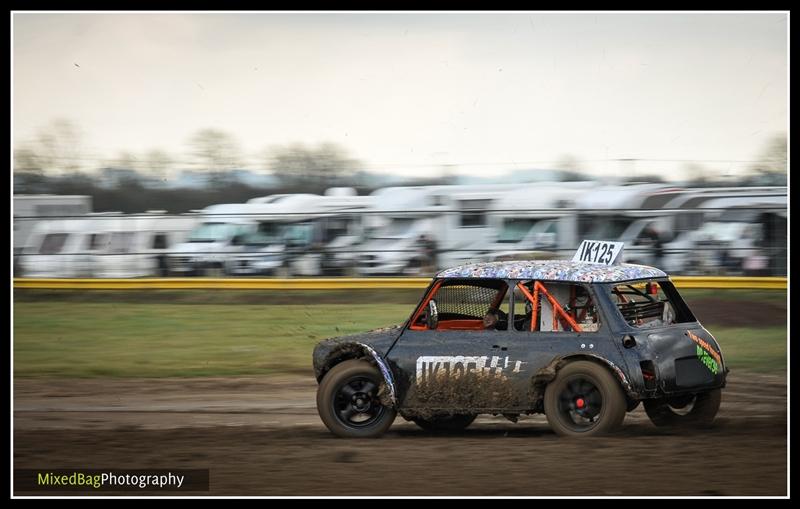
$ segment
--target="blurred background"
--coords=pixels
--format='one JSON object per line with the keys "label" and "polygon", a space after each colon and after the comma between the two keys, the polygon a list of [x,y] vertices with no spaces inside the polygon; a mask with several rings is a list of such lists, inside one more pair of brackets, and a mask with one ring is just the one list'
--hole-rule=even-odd
{"label": "blurred background", "polygon": [[781,13],[707,14],[400,13],[56,14],[14,14],[13,108],[14,270],[18,277],[49,277],[426,275],[458,263],[507,259],[569,257],[582,238],[626,242],[626,261],[657,265],[674,274],[785,275],[787,243],[787,16]]}

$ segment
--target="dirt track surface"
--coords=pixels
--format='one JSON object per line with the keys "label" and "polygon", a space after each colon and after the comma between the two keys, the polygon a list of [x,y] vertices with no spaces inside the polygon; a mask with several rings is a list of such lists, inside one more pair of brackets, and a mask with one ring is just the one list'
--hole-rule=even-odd
{"label": "dirt track surface", "polygon": [[622,432],[612,437],[568,441],[553,434],[543,416],[530,416],[515,424],[500,417],[482,416],[466,432],[434,436],[399,417],[388,434],[377,440],[347,440],[335,438],[323,426],[314,407],[315,381],[305,377],[130,380],[48,380],[19,378],[15,380],[14,445],[15,468],[210,468],[211,492],[195,493],[217,495],[339,495],[362,496],[391,495],[576,495],[786,495],[787,412],[785,377],[731,373],[729,385],[724,391],[721,411],[713,428],[688,432],[667,431],[653,427],[640,407],[627,415]]}
{"label": "dirt track surface", "polygon": [[709,298],[702,298],[698,299],[686,299],[699,321],[705,325],[723,325],[729,327],[751,327],[763,324],[781,324],[786,323],[787,309],[785,303],[763,302],[756,300],[727,302],[719,299]]}

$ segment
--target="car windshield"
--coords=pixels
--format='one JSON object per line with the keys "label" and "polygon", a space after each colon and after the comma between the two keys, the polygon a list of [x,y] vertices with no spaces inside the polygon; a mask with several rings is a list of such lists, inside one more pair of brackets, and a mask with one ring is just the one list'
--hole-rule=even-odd
{"label": "car windshield", "polygon": [[289,244],[299,246],[307,245],[312,243],[314,239],[314,224],[310,222],[305,222],[303,223],[299,223],[287,225],[284,232],[284,239],[288,245]]}
{"label": "car windshield", "polygon": [[285,229],[285,225],[279,223],[267,222],[260,222],[256,230],[244,235],[242,243],[246,245],[257,246],[262,246],[279,243]]}
{"label": "car windshield", "polygon": [[388,225],[383,228],[379,228],[371,229],[368,236],[372,239],[385,239],[402,238],[408,236],[409,231],[413,225],[415,219],[411,218],[392,218]]}
{"label": "car windshield", "polygon": [[596,227],[595,225],[586,237],[587,238],[602,240],[612,240],[619,239],[628,227],[634,220],[633,218],[629,218],[617,216],[608,218],[597,219]]}
{"label": "car windshield", "polygon": [[226,240],[234,236],[238,226],[230,223],[203,223],[192,231],[188,240],[190,242],[217,242]]}
{"label": "car windshield", "polygon": [[503,228],[500,233],[497,241],[500,243],[519,243],[533,227],[537,223],[537,219],[517,218],[513,218],[507,219],[503,222]]}
{"label": "car windshield", "polygon": [[619,284],[611,288],[612,299],[617,306],[618,311],[628,325],[638,328],[651,328],[682,323],[694,322],[696,319],[671,282],[653,280],[626,284]]}
{"label": "car windshield", "polygon": [[711,240],[726,241],[732,241],[742,237],[742,233],[746,228],[747,224],[738,222],[719,222],[716,221],[707,223],[698,231],[698,235],[702,238],[707,238]]}

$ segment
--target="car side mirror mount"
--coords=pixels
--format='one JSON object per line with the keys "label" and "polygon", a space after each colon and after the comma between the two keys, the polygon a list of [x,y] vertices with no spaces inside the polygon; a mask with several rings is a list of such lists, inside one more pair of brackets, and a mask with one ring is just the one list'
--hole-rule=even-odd
{"label": "car side mirror mount", "polygon": [[431,299],[428,304],[426,312],[426,322],[429,329],[434,330],[438,327],[438,310],[436,302],[434,299]]}

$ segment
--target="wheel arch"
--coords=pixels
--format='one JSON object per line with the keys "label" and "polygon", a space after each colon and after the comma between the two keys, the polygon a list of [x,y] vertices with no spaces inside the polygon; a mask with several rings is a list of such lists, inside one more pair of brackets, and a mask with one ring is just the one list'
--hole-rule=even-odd
{"label": "wheel arch", "polygon": [[397,407],[396,392],[396,387],[392,373],[386,361],[370,346],[364,343],[356,342],[348,342],[339,344],[326,355],[320,366],[316,376],[318,383],[322,380],[330,369],[344,361],[363,359],[368,361],[378,367],[388,390],[388,400],[382,402],[393,407]]}
{"label": "wheel arch", "polygon": [[571,362],[578,361],[587,361],[601,366],[609,371],[617,382],[625,395],[627,402],[629,412],[639,404],[639,396],[633,389],[628,379],[623,371],[615,364],[611,361],[602,357],[593,354],[581,353],[568,355],[556,357],[544,367],[538,370],[531,380],[531,401],[535,407],[539,407],[542,403],[546,386],[555,378],[558,372],[565,366]]}

